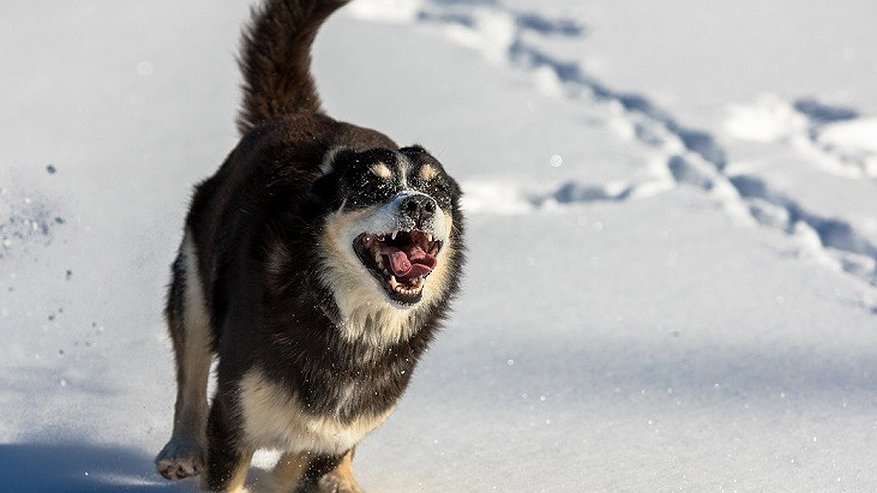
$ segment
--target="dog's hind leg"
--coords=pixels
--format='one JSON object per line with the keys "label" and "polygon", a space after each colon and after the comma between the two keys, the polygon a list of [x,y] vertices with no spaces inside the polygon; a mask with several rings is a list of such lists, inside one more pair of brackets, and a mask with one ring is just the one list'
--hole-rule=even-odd
{"label": "dog's hind leg", "polygon": [[351,462],[353,454],[352,450],[340,456],[326,455],[312,452],[286,453],[279,460],[266,484],[267,493],[364,493],[352,476]]}
{"label": "dog's hind leg", "polygon": [[207,417],[207,386],[212,359],[210,319],[199,274],[197,252],[190,234],[186,233],[179,254],[172,267],[172,283],[169,289],[166,317],[174,348],[177,377],[177,390],[172,437],[155,459],[158,472],[167,479],[176,480],[199,474],[203,469],[206,437],[205,432]]}
{"label": "dog's hind leg", "polygon": [[319,482],[319,491],[329,493],[363,493],[363,491],[354,477],[352,467],[352,461],[355,454],[355,449],[351,449],[343,457],[338,465],[332,470],[323,476]]}

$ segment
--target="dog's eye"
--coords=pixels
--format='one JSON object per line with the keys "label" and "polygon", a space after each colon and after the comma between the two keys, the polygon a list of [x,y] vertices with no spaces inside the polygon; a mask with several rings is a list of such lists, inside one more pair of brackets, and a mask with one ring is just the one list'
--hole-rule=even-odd
{"label": "dog's eye", "polygon": [[356,209],[369,206],[375,204],[386,202],[398,192],[398,186],[395,182],[382,179],[368,171],[366,171],[346,181],[345,190],[347,208],[352,209]]}
{"label": "dog's eye", "polygon": [[358,180],[357,179],[358,185],[353,187],[352,192],[356,193],[359,188],[359,192],[365,191],[388,192],[394,190],[396,186],[394,182],[386,180],[371,174],[372,173],[367,173]]}
{"label": "dog's eye", "polygon": [[451,206],[453,190],[445,180],[437,179],[428,182],[420,183],[418,188],[425,193],[435,198],[441,208],[445,210],[449,210]]}
{"label": "dog's eye", "polygon": [[398,187],[395,183],[384,180],[380,180],[380,182],[375,184],[374,188],[376,195],[376,199],[381,200],[385,200],[392,196],[398,191]]}

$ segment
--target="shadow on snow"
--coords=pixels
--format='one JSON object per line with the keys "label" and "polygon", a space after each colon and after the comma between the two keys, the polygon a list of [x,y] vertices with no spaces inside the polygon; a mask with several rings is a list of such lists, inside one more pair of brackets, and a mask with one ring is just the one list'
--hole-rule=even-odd
{"label": "shadow on snow", "polygon": [[48,444],[38,443],[16,443],[12,444],[0,444],[0,484],[3,490],[18,493],[106,493],[122,491],[129,492],[175,492],[192,490],[188,480],[180,485],[168,483],[157,476],[153,469],[152,458],[137,451],[121,447],[79,443]]}

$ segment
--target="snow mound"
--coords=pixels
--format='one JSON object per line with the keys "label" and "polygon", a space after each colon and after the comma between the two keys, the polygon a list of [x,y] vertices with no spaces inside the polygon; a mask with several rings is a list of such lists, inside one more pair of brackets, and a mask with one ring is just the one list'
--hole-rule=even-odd
{"label": "snow mound", "polygon": [[725,122],[725,130],[732,138],[762,143],[769,143],[788,138],[801,132],[806,131],[808,122],[806,117],[795,110],[793,106],[774,95],[764,95],[752,104],[732,104],[728,109],[729,114]]}

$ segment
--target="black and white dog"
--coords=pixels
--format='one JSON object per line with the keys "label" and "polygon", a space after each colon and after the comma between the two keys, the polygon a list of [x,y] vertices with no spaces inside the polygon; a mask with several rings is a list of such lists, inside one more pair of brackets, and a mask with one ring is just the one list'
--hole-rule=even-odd
{"label": "black and white dog", "polygon": [[[405,391],[415,365],[434,336],[458,288],[464,249],[459,187],[435,158],[420,146],[400,148],[382,133],[332,119],[323,112],[310,71],[310,48],[319,27],[344,0],[264,0],[244,37],[240,64],[244,75],[244,102],[238,124],[243,138],[216,174],[196,187],[179,253],[173,265],[166,314],[175,352],[178,385],[172,438],[155,459],[159,473],[173,480],[201,474],[203,487],[212,491],[241,491],[252,453],[259,448],[278,448],[284,452],[269,481],[273,490],[292,492],[359,492],[350,468],[355,446],[388,417]],[[219,357],[216,395],[208,406],[207,387],[213,357]]]}

